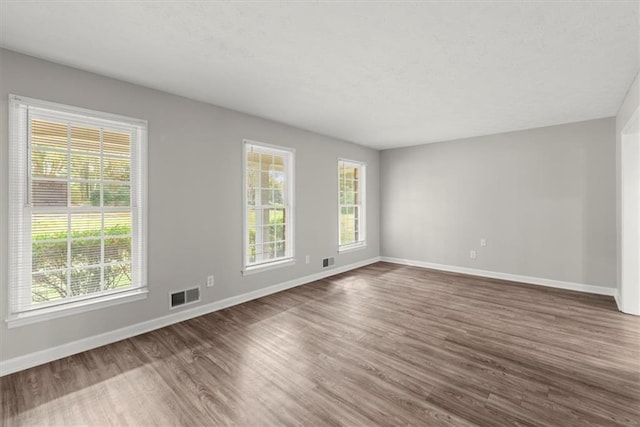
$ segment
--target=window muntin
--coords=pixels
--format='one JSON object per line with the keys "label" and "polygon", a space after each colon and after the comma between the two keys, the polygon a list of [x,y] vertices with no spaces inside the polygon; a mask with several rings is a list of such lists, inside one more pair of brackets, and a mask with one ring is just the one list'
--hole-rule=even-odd
{"label": "window muntin", "polygon": [[338,164],[339,194],[339,250],[345,250],[357,247],[363,246],[366,240],[365,231],[365,167],[364,163],[341,159],[339,159]]}
{"label": "window muntin", "polygon": [[245,271],[255,268],[273,265],[293,258],[293,150],[244,140],[244,170],[245,246],[244,261]]}
{"label": "window muntin", "polygon": [[47,102],[12,96],[10,102],[11,119],[10,156],[10,299],[9,320],[75,307],[104,298],[112,300],[114,295],[146,292],[146,226],[145,222],[146,196],[146,122]]}

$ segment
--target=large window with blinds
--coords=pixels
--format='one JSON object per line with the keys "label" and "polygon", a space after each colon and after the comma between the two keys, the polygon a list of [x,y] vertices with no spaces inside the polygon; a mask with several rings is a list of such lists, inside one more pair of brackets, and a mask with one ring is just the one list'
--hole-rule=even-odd
{"label": "large window with blinds", "polygon": [[9,277],[9,325],[16,325],[144,297],[146,288],[146,121],[133,119],[11,95],[10,100]]}
{"label": "large window with blinds", "polygon": [[365,172],[366,168],[364,163],[342,159],[338,159],[338,178],[339,186],[338,190],[339,200],[339,252],[360,248],[366,246],[365,225],[365,211],[366,207],[365,200]]}
{"label": "large window with blinds", "polygon": [[244,172],[243,176],[244,204],[244,274],[294,263],[293,233],[294,228],[294,200],[293,189],[294,153],[292,149],[244,140]]}

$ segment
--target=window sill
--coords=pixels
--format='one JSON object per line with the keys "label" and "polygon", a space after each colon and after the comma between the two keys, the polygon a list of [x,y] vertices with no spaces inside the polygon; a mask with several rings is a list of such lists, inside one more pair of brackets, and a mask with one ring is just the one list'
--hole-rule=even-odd
{"label": "window sill", "polygon": [[367,245],[365,241],[361,242],[347,245],[339,246],[338,251],[338,253],[346,253],[359,250],[364,249],[368,246]]}
{"label": "window sill", "polygon": [[72,303],[49,307],[22,313],[10,317],[6,320],[8,328],[12,328],[36,323],[67,316],[86,312],[147,298],[148,289],[136,289],[129,291],[110,295],[92,300],[85,300]]}
{"label": "window sill", "polygon": [[295,264],[295,258],[288,258],[286,259],[280,260],[272,262],[246,267],[242,272],[243,276],[255,274],[261,272],[279,268],[289,266]]}

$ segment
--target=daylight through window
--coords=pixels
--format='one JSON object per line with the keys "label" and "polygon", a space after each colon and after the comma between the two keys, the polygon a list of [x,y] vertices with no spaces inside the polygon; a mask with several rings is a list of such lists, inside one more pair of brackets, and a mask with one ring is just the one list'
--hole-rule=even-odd
{"label": "daylight through window", "polygon": [[365,166],[363,163],[341,159],[338,161],[339,195],[339,249],[341,251],[363,246],[365,246]]}
{"label": "daylight through window", "polygon": [[11,316],[16,317],[48,311],[53,307],[73,306],[126,293],[139,293],[146,288],[144,214],[145,210],[144,155],[146,140],[146,122],[37,101],[13,97],[11,101],[10,246],[10,288]]}
{"label": "daylight through window", "polygon": [[257,266],[273,265],[293,258],[293,186],[293,150],[245,141],[245,271]]}

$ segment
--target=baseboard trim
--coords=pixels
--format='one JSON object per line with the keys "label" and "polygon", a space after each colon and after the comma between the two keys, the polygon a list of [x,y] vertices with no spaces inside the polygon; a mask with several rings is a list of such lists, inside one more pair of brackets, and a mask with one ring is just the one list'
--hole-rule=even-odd
{"label": "baseboard trim", "polygon": [[617,307],[620,312],[622,312],[621,301],[620,297],[620,293],[619,289],[616,288],[614,293],[614,297],[616,304]]}
{"label": "baseboard trim", "polygon": [[259,298],[319,280],[381,261],[379,256],[362,261],[329,269],[324,271],[228,298],[166,315],[161,317],[90,337],[64,344],[48,349],[35,352],[0,362],[0,377],[89,350],[187,320]]}
{"label": "baseboard trim", "polygon": [[613,288],[570,282],[505,273],[455,266],[412,260],[381,256],[381,261],[409,266],[413,266],[449,272],[465,274],[482,277],[505,280],[562,289],[582,292],[616,297],[616,288]]}

